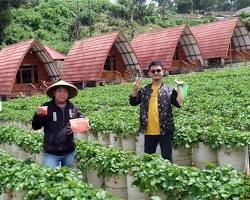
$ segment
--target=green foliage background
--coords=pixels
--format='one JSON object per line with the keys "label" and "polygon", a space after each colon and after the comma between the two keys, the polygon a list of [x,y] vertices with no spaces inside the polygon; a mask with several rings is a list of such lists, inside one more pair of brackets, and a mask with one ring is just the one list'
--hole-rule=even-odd
{"label": "green foliage background", "polygon": [[[180,5],[190,2],[186,0],[171,1],[169,0],[153,0],[147,4],[145,0],[118,0],[115,2],[108,0],[26,0],[19,1],[13,0],[0,0],[0,5],[6,5],[4,9],[0,10],[0,49],[5,46],[11,44],[27,39],[34,38],[39,39],[42,43],[47,44],[55,48],[64,53],[67,53],[75,40],[82,38],[89,37],[91,31],[91,36],[113,31],[121,30],[130,41],[134,35],[143,32],[153,30],[160,27],[169,27],[184,24],[193,25],[213,21],[214,17],[197,15],[200,11],[205,10],[209,11],[212,9],[216,10],[220,9],[224,9],[223,5],[226,5],[224,1],[219,4],[214,0],[209,5],[204,3],[202,5],[193,0],[193,6],[186,10],[181,10]],[[248,14],[243,13],[242,17],[248,29],[250,29],[250,19]],[[237,0],[228,8],[233,9],[233,5],[237,7]],[[192,13],[192,15],[181,15],[176,12],[185,13]],[[214,6],[207,7],[211,4]]]}
{"label": "green foliage background", "polygon": [[[65,53],[67,53],[76,38],[76,24],[80,21],[80,33],[81,37],[89,37],[89,26],[90,22],[88,16],[88,0],[79,0],[79,13],[78,15],[76,0],[64,1],[66,0],[40,0],[32,3],[27,3],[18,8],[11,8],[9,14],[11,19],[9,24],[3,31],[3,38],[0,44],[1,47],[18,42],[22,40],[28,39],[36,37],[41,41]],[[117,3],[113,3],[108,0],[91,0],[91,10],[90,14],[91,18],[91,25],[92,35],[96,35],[112,31],[121,30],[130,39],[131,31],[129,19],[129,5],[125,3],[121,4]],[[143,12],[143,13],[138,10],[135,13],[134,17],[135,19],[134,24],[136,33],[148,31],[160,27],[167,27],[185,23],[192,24],[196,24],[207,21],[211,21],[211,18],[201,19],[186,19],[178,15],[174,11],[170,10],[165,13],[164,18],[157,14],[157,5],[154,3],[148,5],[142,4],[140,8]]]}

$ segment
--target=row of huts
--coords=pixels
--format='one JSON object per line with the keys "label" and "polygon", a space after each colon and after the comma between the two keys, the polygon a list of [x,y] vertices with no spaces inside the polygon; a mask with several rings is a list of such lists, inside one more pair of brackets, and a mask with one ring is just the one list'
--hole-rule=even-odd
{"label": "row of huts", "polygon": [[17,96],[21,94],[27,96],[43,93],[50,84],[61,78],[76,85],[80,88],[93,85],[97,82],[103,82],[117,80],[122,81],[129,80],[132,74],[146,72],[148,64],[153,60],[159,60],[165,65],[167,70],[172,74],[199,70],[211,64],[219,64],[223,65],[227,62],[234,60],[250,59],[250,38],[247,30],[242,21],[238,18],[231,19],[204,24],[191,27],[184,25],[168,28],[163,28],[158,30],[137,35],[130,43],[121,32],[114,32],[81,40],[75,42],[68,55],[64,55],[49,46],[43,45],[36,39],[32,39],[14,44],[4,48],[0,52],[0,96],[9,98]]}

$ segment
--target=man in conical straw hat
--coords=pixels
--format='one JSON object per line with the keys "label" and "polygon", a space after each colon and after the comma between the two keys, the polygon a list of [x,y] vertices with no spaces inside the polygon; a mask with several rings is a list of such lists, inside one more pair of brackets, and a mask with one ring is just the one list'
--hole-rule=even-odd
{"label": "man in conical straw hat", "polygon": [[64,166],[73,167],[74,163],[75,145],[74,139],[74,135],[70,125],[70,119],[81,118],[83,117],[76,106],[68,100],[78,95],[78,89],[73,85],[61,80],[48,87],[46,93],[52,100],[43,104],[43,105],[38,107],[33,117],[32,123],[32,127],[35,131],[44,127],[44,158],[43,162],[45,166],[50,167]]}

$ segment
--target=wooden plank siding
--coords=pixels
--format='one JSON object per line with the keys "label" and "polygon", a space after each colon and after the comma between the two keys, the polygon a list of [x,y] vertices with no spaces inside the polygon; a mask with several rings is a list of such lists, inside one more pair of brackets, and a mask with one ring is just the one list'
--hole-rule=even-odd
{"label": "wooden plank siding", "polygon": [[[182,72],[180,71],[186,72],[193,71],[202,65],[202,62],[196,62],[196,60],[200,59],[202,60],[199,49],[198,45],[190,30],[188,26],[184,25],[174,27],[161,29],[154,31],[141,34],[137,35],[131,42],[133,48],[138,58],[140,64],[143,70],[147,72],[149,63],[156,60],[161,61],[167,70],[171,73]],[[190,48],[194,52],[191,56]]]}
{"label": "wooden plank siding", "polygon": [[[44,92],[47,86],[49,86],[52,82],[52,77],[60,75],[55,73],[59,71],[53,63],[53,61],[51,57],[41,43],[35,39],[29,39],[31,40],[22,41],[12,45],[7,46],[0,51],[0,96],[9,97],[14,97],[20,94],[20,92],[27,96],[33,95],[39,93]],[[29,79],[24,81],[22,81],[25,77],[25,73],[28,74]],[[17,74],[19,78],[17,80]],[[26,72],[22,75],[22,74],[23,72]],[[30,80],[30,76],[32,80]]]}
{"label": "wooden plank siding", "polygon": [[191,27],[191,29],[200,46],[203,58],[208,60],[217,59],[250,59],[250,38],[247,30],[240,18],[231,18],[233,19],[228,19],[220,21],[204,24],[199,25]]}

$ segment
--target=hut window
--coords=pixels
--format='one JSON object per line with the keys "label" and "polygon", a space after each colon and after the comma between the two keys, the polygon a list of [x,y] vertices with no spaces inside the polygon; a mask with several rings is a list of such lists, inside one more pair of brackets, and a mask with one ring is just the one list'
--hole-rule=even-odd
{"label": "hut window", "polygon": [[110,59],[107,58],[105,63],[104,68],[106,70],[111,70],[111,66]]}
{"label": "hut window", "polygon": [[31,70],[23,70],[22,73],[22,83],[31,83],[32,81],[32,75]]}
{"label": "hut window", "polygon": [[116,58],[114,57],[112,58],[113,70],[116,70]]}
{"label": "hut window", "polygon": [[38,83],[38,67],[34,65],[35,66],[28,65],[30,66],[22,66],[18,71],[16,77],[16,83],[20,84],[25,83]]}
{"label": "hut window", "polygon": [[116,56],[108,56],[104,65],[104,70],[116,70]]}
{"label": "hut window", "polygon": [[179,52],[179,46],[177,46],[174,57],[174,60],[179,60],[180,59]]}
{"label": "hut window", "polygon": [[16,79],[16,83],[20,84],[21,82],[21,78],[20,71],[18,71],[17,74]]}
{"label": "hut window", "polygon": [[36,68],[34,71],[34,82],[37,83],[38,83],[38,70]]}

